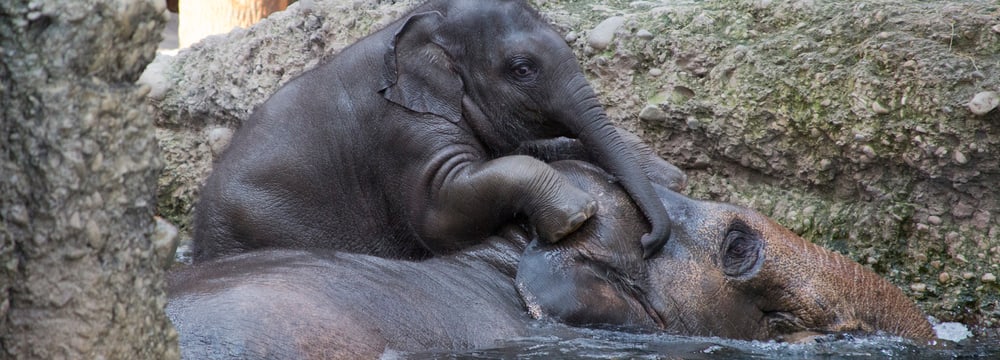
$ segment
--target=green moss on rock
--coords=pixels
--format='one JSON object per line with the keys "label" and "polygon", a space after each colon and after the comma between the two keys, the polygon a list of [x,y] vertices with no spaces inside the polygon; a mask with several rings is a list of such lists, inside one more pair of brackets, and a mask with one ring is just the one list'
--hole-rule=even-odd
{"label": "green moss on rock", "polygon": [[[605,11],[630,18],[617,38],[616,54],[600,54],[603,64],[580,43],[575,44],[587,71],[592,74],[614,120],[641,133],[665,157],[690,172],[690,195],[746,205],[763,211],[804,237],[847,255],[886,276],[937,318],[997,327],[998,299],[995,282],[983,281],[984,274],[998,272],[1000,249],[996,188],[999,181],[997,165],[1000,118],[996,111],[976,117],[965,106],[976,92],[1000,89],[1000,35],[990,29],[999,21],[995,2],[948,3],[883,1],[858,4],[822,1],[808,2],[708,1],[695,3],[658,4],[642,9],[620,7]],[[645,103],[632,108],[628,94],[637,94],[669,115],[666,121],[640,122],[635,116]],[[649,40],[631,36],[640,28],[657,35]],[[643,70],[651,68],[663,69],[663,76],[652,78]],[[672,96],[681,88],[688,96]]]}

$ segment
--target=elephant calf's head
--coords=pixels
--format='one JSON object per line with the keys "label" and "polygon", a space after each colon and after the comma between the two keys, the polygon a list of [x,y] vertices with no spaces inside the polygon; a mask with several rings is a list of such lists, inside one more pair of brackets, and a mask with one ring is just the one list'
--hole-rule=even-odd
{"label": "elephant calf's head", "polygon": [[625,194],[597,169],[572,163],[559,165],[581,188],[598,195],[600,210],[583,229],[572,237],[554,245],[532,242],[522,258],[517,276],[518,288],[534,317],[550,317],[575,325],[607,325],[666,331],[677,334],[748,339],[788,339],[803,333],[851,332],[862,333],[883,332],[919,340],[933,339],[931,327],[917,307],[897,288],[871,271],[843,256],[810,243],[757,212],[733,205],[694,200],[663,188],[656,189],[672,220],[671,238],[660,252],[645,260],[634,234],[646,231],[644,222]]}
{"label": "elephant calf's head", "polygon": [[640,162],[638,151],[620,135],[608,117],[580,67],[572,50],[561,35],[524,0],[432,0],[418,7],[402,23],[385,58],[382,92],[386,99],[417,113],[434,114],[470,130],[478,141],[472,148],[480,147],[493,157],[509,155],[527,142],[565,137],[579,140],[587,151],[589,159],[622,180],[623,187],[652,226],[647,228],[648,233],[634,235],[641,237],[645,251],[650,254],[661,246],[668,236],[669,216],[660,204]]}

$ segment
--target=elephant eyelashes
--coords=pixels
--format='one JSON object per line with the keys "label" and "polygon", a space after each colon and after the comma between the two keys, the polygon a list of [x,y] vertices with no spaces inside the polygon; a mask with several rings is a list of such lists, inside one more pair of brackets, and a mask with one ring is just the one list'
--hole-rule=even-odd
{"label": "elephant eyelashes", "polygon": [[528,82],[533,81],[537,78],[538,72],[538,68],[534,61],[526,57],[520,56],[516,56],[508,61],[508,73],[515,81],[522,82]]}
{"label": "elephant eyelashes", "polygon": [[723,243],[722,265],[723,271],[727,276],[739,278],[745,278],[753,275],[759,267],[762,259],[762,253],[763,243],[758,234],[750,229],[747,225],[741,222],[734,222],[726,233],[726,237]]}

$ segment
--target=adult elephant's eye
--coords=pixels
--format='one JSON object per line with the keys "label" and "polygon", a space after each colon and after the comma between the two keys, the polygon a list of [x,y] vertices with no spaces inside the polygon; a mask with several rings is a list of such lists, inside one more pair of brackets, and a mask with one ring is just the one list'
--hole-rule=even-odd
{"label": "adult elephant's eye", "polygon": [[747,225],[741,222],[736,222],[730,226],[724,241],[721,255],[723,272],[727,275],[732,277],[743,278],[751,276],[756,272],[762,262],[763,254],[762,255],[763,242],[758,234],[750,229]]}
{"label": "adult elephant's eye", "polygon": [[534,61],[526,57],[520,56],[512,57],[508,62],[508,73],[512,78],[514,80],[521,82],[534,81],[538,74],[538,68]]}

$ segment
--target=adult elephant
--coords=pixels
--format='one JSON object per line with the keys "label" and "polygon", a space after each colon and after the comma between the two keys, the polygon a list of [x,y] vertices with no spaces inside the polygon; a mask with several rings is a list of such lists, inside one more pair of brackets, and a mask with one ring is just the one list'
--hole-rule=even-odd
{"label": "adult elephant", "polygon": [[[610,191],[598,198],[602,211],[595,219],[598,224],[581,229],[581,233],[558,244],[530,243],[519,261],[517,282],[528,307],[537,318],[551,317],[572,325],[613,324],[641,328],[656,328],[679,334],[746,339],[789,339],[808,338],[829,332],[870,333],[878,331],[919,340],[933,339],[933,331],[924,314],[894,285],[854,261],[805,240],[761,214],[736,205],[695,200],[663,188],[657,188],[658,193],[672,219],[671,239],[659,252],[646,259],[637,247],[624,240],[643,230],[645,224],[635,221],[638,215],[633,204],[619,194]],[[598,182],[597,172],[590,172],[591,182]]]}
{"label": "adult elephant", "polygon": [[181,350],[185,358],[375,358],[388,349],[402,351],[453,350],[490,347],[502,340],[529,334],[533,317],[550,317],[577,325],[608,325],[692,335],[715,335],[746,339],[784,339],[807,332],[882,331],[919,340],[929,340],[933,335],[923,315],[900,291],[861,266],[809,244],[753,210],[690,199],[661,188],[660,199],[681,221],[673,223],[673,237],[664,250],[645,262],[636,236],[647,226],[625,192],[600,169],[582,162],[553,163],[576,185],[598,196],[599,213],[579,230],[554,246],[541,246],[536,238],[527,249],[528,236],[516,226],[507,227],[504,234],[454,254],[416,262],[321,250],[261,250],[201,264],[169,275],[167,313],[179,332]]}
{"label": "adult elephant", "polygon": [[532,9],[521,0],[433,0],[419,6],[399,20],[347,48],[327,62],[291,80],[260,106],[239,129],[202,189],[194,220],[193,260],[201,261],[257,248],[329,248],[393,258],[423,258],[434,253],[447,253],[479,241],[516,217],[526,217],[543,239],[555,242],[581,225],[596,210],[593,197],[570,184],[564,176],[542,161],[577,153],[616,176],[653,227],[641,240],[649,253],[661,246],[668,236],[668,215],[657,198],[644,169],[663,166],[662,160],[637,156],[637,141],[626,139],[612,126],[564,40]]}

